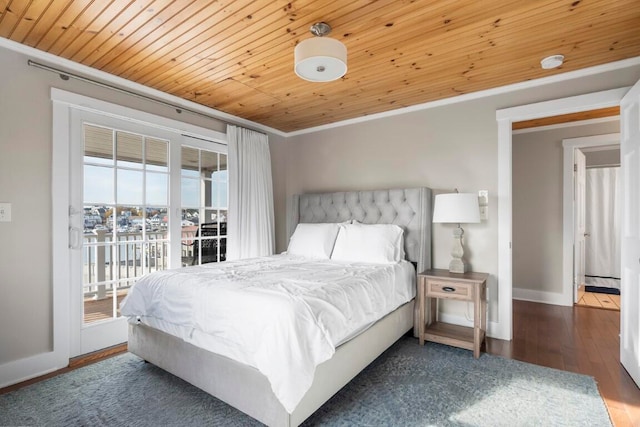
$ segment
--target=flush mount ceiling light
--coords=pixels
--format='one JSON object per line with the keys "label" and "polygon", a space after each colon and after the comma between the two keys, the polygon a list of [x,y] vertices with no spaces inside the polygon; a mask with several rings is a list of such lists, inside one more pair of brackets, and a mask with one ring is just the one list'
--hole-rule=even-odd
{"label": "flush mount ceiling light", "polygon": [[541,67],[544,69],[551,69],[559,67],[563,64],[564,59],[564,55],[558,54],[559,55],[554,55],[546,57],[541,60]]}
{"label": "flush mount ceiling light", "polygon": [[347,50],[345,45],[339,41],[325,36],[330,33],[331,28],[327,23],[319,22],[311,26],[310,31],[315,37],[301,41],[295,48],[294,54],[295,60],[295,73],[300,77],[305,80],[313,82],[327,82],[336,80],[344,76],[347,70]]}

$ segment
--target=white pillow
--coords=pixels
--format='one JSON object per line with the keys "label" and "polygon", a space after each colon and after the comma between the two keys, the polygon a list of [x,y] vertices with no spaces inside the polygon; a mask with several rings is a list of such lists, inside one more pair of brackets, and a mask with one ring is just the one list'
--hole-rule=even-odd
{"label": "white pillow", "polygon": [[332,254],[331,259],[340,261],[374,263],[385,264],[397,263],[405,258],[403,235],[404,231],[400,226],[389,224],[365,224],[355,223],[348,225],[342,225],[338,234]]}
{"label": "white pillow", "polygon": [[300,223],[297,226],[290,240],[287,252],[288,254],[320,259],[329,259],[331,255],[339,229],[339,224],[333,223]]}

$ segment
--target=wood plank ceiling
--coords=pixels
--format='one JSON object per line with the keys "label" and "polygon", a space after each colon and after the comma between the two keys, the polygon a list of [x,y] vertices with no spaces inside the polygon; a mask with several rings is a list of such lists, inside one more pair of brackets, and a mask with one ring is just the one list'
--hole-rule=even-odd
{"label": "wood plank ceiling", "polygon": [[[0,36],[113,74],[201,104],[287,132],[593,66],[640,55],[640,0],[357,0],[347,1],[299,0],[0,0]],[[309,26],[322,20],[334,27],[330,36],[343,42],[348,48],[348,72],[342,79],[328,83],[311,83],[298,78],[293,71],[293,50],[298,41],[311,37]],[[560,53],[566,56],[565,64],[558,70],[541,70],[539,63],[543,57]]]}

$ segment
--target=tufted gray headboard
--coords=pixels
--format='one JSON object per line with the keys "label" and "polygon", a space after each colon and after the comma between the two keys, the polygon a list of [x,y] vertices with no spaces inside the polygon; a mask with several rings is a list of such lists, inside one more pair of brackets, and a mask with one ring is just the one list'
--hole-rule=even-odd
{"label": "tufted gray headboard", "polygon": [[395,224],[404,228],[405,249],[407,260],[417,263],[418,273],[431,267],[431,233],[432,223],[431,192],[430,188],[422,188],[340,192],[294,195],[288,208],[289,212],[287,224],[288,237],[292,235],[298,223],[325,223],[342,222],[353,219],[366,224]]}

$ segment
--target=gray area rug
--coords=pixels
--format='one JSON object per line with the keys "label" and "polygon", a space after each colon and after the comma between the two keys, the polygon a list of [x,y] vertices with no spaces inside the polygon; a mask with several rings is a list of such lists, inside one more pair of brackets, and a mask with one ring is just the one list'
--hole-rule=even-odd
{"label": "gray area rug", "polygon": [[[404,337],[389,349],[305,422],[307,426],[611,426],[608,413],[593,378],[484,354],[478,359],[473,359],[472,352],[432,343],[421,347],[414,338]],[[131,354],[124,354],[0,396],[0,425],[65,426],[252,426],[261,424],[202,391]]]}

